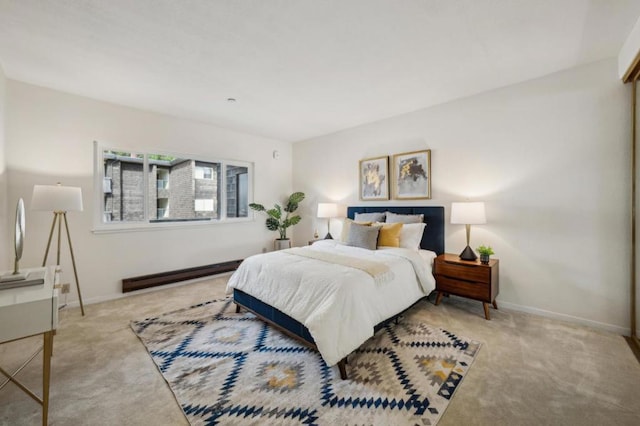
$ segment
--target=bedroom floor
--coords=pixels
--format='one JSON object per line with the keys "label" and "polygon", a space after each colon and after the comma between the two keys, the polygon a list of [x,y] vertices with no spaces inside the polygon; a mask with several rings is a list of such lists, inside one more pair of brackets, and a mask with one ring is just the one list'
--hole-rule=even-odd
{"label": "bedroom floor", "polygon": [[[438,306],[425,302],[418,305],[426,322],[484,343],[477,359],[440,421],[439,425],[537,425],[541,424],[586,425],[640,425],[640,365],[622,337],[584,327],[522,313],[491,310],[492,321],[484,321],[481,303],[451,297]],[[77,308],[61,310],[58,333],[55,338],[49,416],[51,425],[187,425],[186,421],[171,392],[140,342],[129,327],[129,321],[156,315],[203,301],[224,297],[227,276],[88,306],[82,318]],[[34,425],[41,423],[39,406],[10,383],[0,391],[0,425]],[[0,360],[3,368],[13,372],[24,360],[20,353],[31,353],[42,340],[32,338],[0,346]],[[41,356],[18,376],[34,390],[40,386]]]}

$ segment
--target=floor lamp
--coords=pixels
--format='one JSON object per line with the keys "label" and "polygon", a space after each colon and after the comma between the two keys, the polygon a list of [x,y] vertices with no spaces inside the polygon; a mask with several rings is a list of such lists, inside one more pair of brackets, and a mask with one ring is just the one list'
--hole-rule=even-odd
{"label": "floor lamp", "polygon": [[85,315],[78,277],[74,254],[66,215],[68,211],[82,211],[83,209],[81,188],[63,186],[59,183],[56,185],[34,185],[31,210],[49,211],[53,211],[53,219],[42,266],[45,267],[53,235],[57,223],[57,252],[56,265],[60,265],[60,255],[62,224],[63,220],[68,241],[76,284],[82,316]]}

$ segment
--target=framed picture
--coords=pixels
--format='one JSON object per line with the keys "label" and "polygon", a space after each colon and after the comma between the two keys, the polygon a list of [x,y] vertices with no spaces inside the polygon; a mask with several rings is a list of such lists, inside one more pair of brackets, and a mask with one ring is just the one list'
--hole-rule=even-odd
{"label": "framed picture", "polygon": [[431,169],[430,164],[431,150],[425,150],[398,154],[393,155],[393,181],[392,183],[394,199],[431,199]]}
{"label": "framed picture", "polygon": [[360,199],[364,201],[373,200],[389,200],[389,156],[380,157],[361,160],[359,163],[360,189]]}

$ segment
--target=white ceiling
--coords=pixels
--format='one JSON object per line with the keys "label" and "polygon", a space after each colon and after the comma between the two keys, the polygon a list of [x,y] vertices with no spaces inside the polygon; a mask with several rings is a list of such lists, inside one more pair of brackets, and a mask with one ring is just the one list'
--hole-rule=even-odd
{"label": "white ceiling", "polygon": [[[9,78],[85,96],[149,110],[206,121],[224,127],[286,141],[298,141],[393,116],[617,55],[640,13],[640,0],[191,0],[0,0],[0,62]],[[232,104],[226,101],[230,96],[238,100]]]}

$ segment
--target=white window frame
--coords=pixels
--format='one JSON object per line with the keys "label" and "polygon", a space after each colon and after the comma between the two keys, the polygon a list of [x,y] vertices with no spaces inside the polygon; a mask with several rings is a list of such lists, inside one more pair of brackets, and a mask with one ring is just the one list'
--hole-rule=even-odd
{"label": "white window frame", "polygon": [[[103,233],[169,229],[208,226],[233,222],[250,222],[255,220],[254,215],[250,214],[246,217],[227,217],[226,212],[226,166],[237,166],[246,167],[248,171],[248,202],[251,203],[253,199],[254,183],[254,163],[235,160],[227,160],[199,155],[161,151],[153,149],[131,149],[100,143],[94,140],[94,200],[93,225],[92,233]],[[148,193],[145,189],[144,214],[144,220],[139,222],[123,222],[117,221],[107,222],[103,221],[104,205],[104,169],[103,152],[106,150],[129,152],[136,154],[142,154],[144,158],[144,188],[148,188],[149,183],[148,168],[148,155],[158,154],[204,162],[217,163],[221,164],[220,180],[218,184],[221,189],[218,201],[219,213],[218,219],[169,222],[150,222],[148,207]]]}

